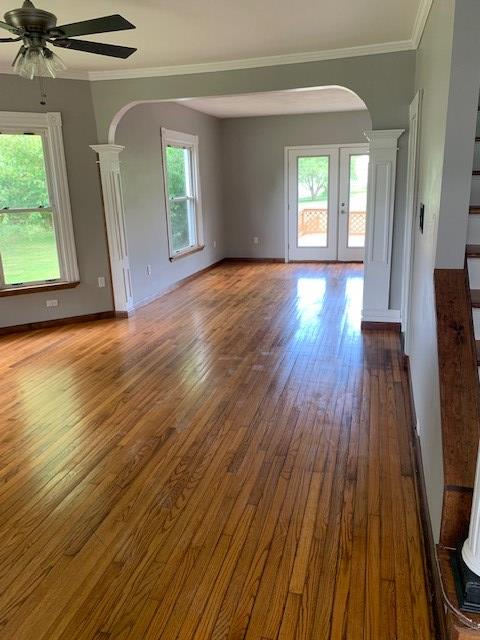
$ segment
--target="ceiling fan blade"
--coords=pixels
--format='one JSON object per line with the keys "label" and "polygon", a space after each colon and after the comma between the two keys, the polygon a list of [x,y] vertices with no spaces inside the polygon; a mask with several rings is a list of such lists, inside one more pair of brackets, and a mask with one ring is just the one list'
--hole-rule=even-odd
{"label": "ceiling fan blade", "polygon": [[18,36],[22,36],[24,32],[24,30],[23,29],[12,26],[4,22],[0,21],[0,28],[6,29],[8,31]]}
{"label": "ceiling fan blade", "polygon": [[127,20],[118,14],[112,15],[59,26],[51,30],[56,36],[57,32],[61,32],[61,37],[70,37],[117,31],[132,29],[137,28]]}
{"label": "ceiling fan blade", "polygon": [[128,47],[107,44],[89,41],[70,39],[58,39],[52,41],[52,44],[63,48],[103,55],[113,57],[125,59],[134,53],[137,49]]}

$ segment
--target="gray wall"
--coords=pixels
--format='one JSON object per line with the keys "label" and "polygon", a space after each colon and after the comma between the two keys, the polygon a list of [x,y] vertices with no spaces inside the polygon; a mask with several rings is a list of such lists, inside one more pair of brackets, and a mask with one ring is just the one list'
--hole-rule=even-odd
{"label": "gray wall", "polygon": [[[145,103],[132,108],[122,120],[117,131],[117,143],[126,147],[121,156],[121,170],[125,201],[127,232],[134,297],[134,304],[138,305],[154,298],[175,282],[221,259],[225,254],[221,195],[222,179],[221,167],[220,120],[174,103]],[[167,128],[199,136],[199,156],[205,248],[201,251],[170,262],[169,258],[161,143],[161,127]],[[147,276],[147,265],[152,265],[152,274]]]}
{"label": "gray wall", "polygon": [[[63,123],[63,132],[74,229],[81,283],[76,289],[21,295],[0,298],[0,327],[105,311],[113,309],[103,209],[95,155],[88,145],[96,143],[96,129],[89,83],[84,81],[64,80],[47,81],[48,103],[46,107],[39,106],[39,84],[11,75],[0,75],[0,110],[32,112],[56,111],[61,112]],[[46,308],[46,299],[58,298],[59,304],[58,308]],[[103,275],[108,283],[106,288],[98,288],[96,279]]]}
{"label": "gray wall", "polygon": [[423,235],[419,232],[416,219],[412,291],[412,311],[413,341],[410,356],[414,401],[422,450],[430,512],[435,536],[438,538],[442,505],[443,473],[436,323],[433,272],[435,267],[463,268],[465,243],[479,80],[478,61],[480,57],[479,40],[475,28],[480,21],[480,5],[477,0],[434,0],[417,56],[415,85],[417,90],[423,88],[423,106],[421,118],[418,203],[425,203],[425,226]]}
{"label": "gray wall", "polygon": [[415,51],[400,52],[277,66],[175,76],[121,80],[96,81],[92,83],[92,89],[99,142],[114,142],[114,133],[109,137],[110,125],[126,106],[137,101],[158,100],[171,100],[177,98],[235,94],[296,88],[336,85],[347,87],[359,95],[368,106],[374,129],[403,128],[408,121],[408,106],[412,99],[415,68]]}
{"label": "gray wall", "polygon": [[[284,150],[286,146],[366,142],[363,131],[372,127],[368,111],[245,118],[222,119],[222,135],[224,175],[224,194],[227,240],[227,255],[233,257],[252,257],[285,258]],[[258,236],[260,240],[258,246],[252,243],[252,236]]]}
{"label": "gray wall", "polygon": [[454,0],[442,1],[433,5],[417,55],[416,89],[423,89],[423,105],[421,121],[421,137],[419,163],[419,201],[426,205],[426,216],[423,236],[416,229],[412,290],[412,323],[413,340],[410,358],[414,402],[421,444],[431,519],[435,537],[438,538],[443,494],[443,481],[436,326],[433,280],[436,246],[436,232],[440,202],[450,69],[450,57],[452,44]]}

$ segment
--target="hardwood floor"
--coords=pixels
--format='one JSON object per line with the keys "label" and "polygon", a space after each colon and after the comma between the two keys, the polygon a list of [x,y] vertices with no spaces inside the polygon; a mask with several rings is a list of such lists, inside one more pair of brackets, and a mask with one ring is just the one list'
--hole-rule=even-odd
{"label": "hardwood floor", "polygon": [[0,380],[2,403],[0,442],[0,638],[10,640],[307,639],[432,639],[422,556],[422,544],[411,458],[408,390],[396,333],[359,333],[362,277],[361,265],[224,264],[138,312],[132,319],[74,325],[0,338]]}

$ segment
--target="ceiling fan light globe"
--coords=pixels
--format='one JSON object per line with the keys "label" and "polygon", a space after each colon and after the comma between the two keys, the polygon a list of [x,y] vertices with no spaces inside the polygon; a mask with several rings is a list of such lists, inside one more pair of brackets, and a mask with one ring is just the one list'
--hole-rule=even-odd
{"label": "ceiling fan light globe", "polygon": [[50,77],[55,78],[59,70],[65,69],[65,65],[61,59],[45,47],[34,47],[30,46],[23,51],[21,51],[16,60],[14,68],[15,72],[22,77],[29,79],[37,77]]}
{"label": "ceiling fan light globe", "polygon": [[19,55],[16,61],[14,69],[16,73],[22,77],[28,79],[32,79],[35,77],[38,64],[38,52],[34,51],[32,48],[28,48]]}
{"label": "ceiling fan light globe", "polygon": [[19,51],[13,63],[13,70],[15,74],[21,75],[21,71],[23,66],[24,60],[24,55],[23,46]]}
{"label": "ceiling fan light globe", "polygon": [[56,54],[52,51],[44,47],[43,51],[43,55],[44,63],[49,75],[53,78],[57,76],[59,72],[66,71],[67,67],[63,60]]}

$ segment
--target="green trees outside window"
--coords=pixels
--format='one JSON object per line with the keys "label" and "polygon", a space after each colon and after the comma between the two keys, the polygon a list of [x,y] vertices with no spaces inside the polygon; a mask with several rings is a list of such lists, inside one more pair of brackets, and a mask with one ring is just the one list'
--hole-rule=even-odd
{"label": "green trees outside window", "polygon": [[329,156],[306,156],[298,158],[298,168],[299,202],[317,202],[325,201],[329,198],[327,193],[329,176]]}
{"label": "green trees outside window", "polygon": [[48,190],[42,137],[38,135],[1,133],[0,138],[0,254],[3,273],[3,283],[0,279],[0,285],[11,285],[56,279],[60,278],[60,271],[53,215]]}
{"label": "green trees outside window", "polygon": [[191,149],[173,146],[167,146],[166,151],[166,161],[167,189],[169,201],[169,208],[172,248],[174,252],[180,251],[194,244],[195,225],[194,218],[194,203],[192,195],[191,156]]}

